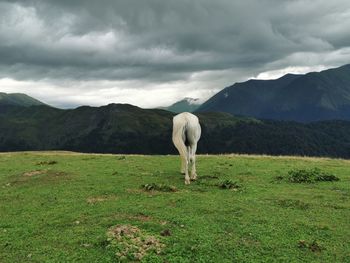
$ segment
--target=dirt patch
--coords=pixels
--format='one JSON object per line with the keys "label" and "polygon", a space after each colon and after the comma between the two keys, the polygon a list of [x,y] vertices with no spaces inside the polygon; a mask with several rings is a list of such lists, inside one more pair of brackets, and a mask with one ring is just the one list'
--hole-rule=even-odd
{"label": "dirt patch", "polygon": [[35,171],[31,171],[23,173],[23,176],[28,177],[32,177],[32,176],[45,174],[49,171],[47,170],[33,170]]}
{"label": "dirt patch", "polygon": [[161,254],[162,249],[165,245],[160,242],[157,238],[142,231],[138,227],[130,225],[117,225],[110,228],[107,232],[107,240],[109,243],[108,247],[110,247],[116,250],[116,255],[119,260],[134,260],[139,261],[149,253]]}
{"label": "dirt patch", "polygon": [[[135,220],[133,221],[147,222],[151,221],[158,222],[158,220],[154,218],[153,217],[142,213],[136,214],[119,213],[114,215],[114,218],[120,220],[118,219]],[[162,221],[161,220],[160,224],[163,225],[162,223],[166,221]],[[168,222],[164,223],[166,224]]]}
{"label": "dirt patch", "polygon": [[102,196],[88,197],[86,201],[87,201],[87,203],[91,204],[95,204],[101,202],[116,200],[117,198],[116,196],[112,195],[108,196],[107,194],[106,196]]}
{"label": "dirt patch", "polygon": [[21,174],[12,181],[9,183],[12,185],[17,185],[26,183],[31,182],[34,180],[44,184],[47,183],[55,183],[63,181],[61,180],[65,180],[69,179],[69,174],[65,172],[61,171],[57,171],[46,169],[44,170],[38,170],[28,171]]}
{"label": "dirt patch", "polygon": [[67,174],[66,172],[58,171],[48,170],[44,169],[46,170],[37,170],[26,172],[25,171],[22,175],[25,177],[31,177],[39,175],[47,175],[52,177],[56,177],[68,175]]}
{"label": "dirt patch", "polygon": [[147,222],[152,220],[153,218],[150,216],[145,215],[143,214],[139,214],[137,215],[128,217],[131,219],[135,219],[143,222]]}
{"label": "dirt patch", "polygon": [[137,193],[141,193],[145,192],[141,189],[131,189],[130,188],[126,189],[127,194],[128,193],[133,193],[131,194]]}

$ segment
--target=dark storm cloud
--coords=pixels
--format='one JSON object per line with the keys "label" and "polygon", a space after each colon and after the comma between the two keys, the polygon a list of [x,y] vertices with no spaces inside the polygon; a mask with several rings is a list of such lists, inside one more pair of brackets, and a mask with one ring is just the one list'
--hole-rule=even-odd
{"label": "dark storm cloud", "polygon": [[350,35],[347,30],[350,26],[350,1],[279,1],[275,0],[263,1],[227,1],[195,0],[165,1],[161,0],[139,1],[134,0],[116,1],[109,0],[101,1],[30,1],[0,1],[1,22],[0,27],[0,36],[1,76],[8,75],[15,78],[55,78],[132,79],[137,78],[163,81],[175,77],[207,70],[239,69],[257,73],[269,63],[282,59],[297,52],[325,52],[350,46]]}
{"label": "dark storm cloud", "polygon": [[346,0],[325,1],[320,0],[182,0],[47,0],[0,1],[0,89],[7,92],[26,92],[55,105],[75,105],[88,104],[99,105],[111,102],[127,102],[145,106],[166,105],[184,97],[195,96],[204,99],[230,84],[255,76],[270,78],[292,71],[303,72],[337,66],[350,62],[350,2]]}

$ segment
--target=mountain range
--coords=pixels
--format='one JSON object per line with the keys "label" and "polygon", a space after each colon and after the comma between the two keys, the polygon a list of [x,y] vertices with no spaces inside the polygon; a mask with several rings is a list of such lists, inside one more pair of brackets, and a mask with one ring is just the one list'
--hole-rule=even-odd
{"label": "mountain range", "polygon": [[[247,116],[259,119],[284,120],[290,120],[300,122],[307,122],[338,119],[339,120],[350,120],[350,64],[339,67],[318,72],[313,72],[302,75],[288,74],[274,80],[264,80],[252,79],[245,82],[237,83],[224,89],[209,99],[201,105],[198,99],[186,98],[162,109],[176,113],[187,111],[190,112],[224,112],[232,114],[236,116]],[[43,105],[45,104],[24,94],[18,93],[11,94],[0,93],[0,105],[32,106],[33,105]]]}
{"label": "mountain range", "polygon": [[313,72],[302,75],[298,75],[288,74],[276,80],[260,80],[254,79],[244,82],[235,84],[224,89],[212,97],[199,107],[196,111],[201,112],[225,112],[237,115],[250,116],[261,119],[292,120],[302,122],[337,119],[350,120],[350,64],[340,67],[319,72]]}
{"label": "mountain range", "polygon": [[[246,153],[278,155],[300,155],[350,158],[350,121],[345,121],[350,119],[350,64],[345,66],[320,72],[301,75],[288,74],[276,80],[252,80],[236,84],[221,91],[198,108],[195,113],[199,117],[202,128],[202,136],[198,146],[198,153]],[[172,118],[177,111],[194,111],[189,106],[198,106],[197,101],[187,98],[180,102],[172,105],[173,112],[161,109],[143,109],[127,104],[111,104],[99,107],[82,106],[75,109],[62,109],[54,108],[24,94],[12,94],[0,93],[0,151],[43,150],[69,150],[83,152],[117,153],[164,154],[177,153],[171,142]],[[345,119],[343,120],[327,120],[329,119]]]}
{"label": "mountain range", "polygon": [[[82,152],[111,153],[164,154],[173,154],[177,153],[171,141],[172,123],[172,117],[176,114],[160,109],[142,109],[135,106],[124,104],[111,104],[106,106],[98,107],[81,106],[75,109],[64,110],[51,107],[45,105],[24,107],[9,105],[0,105],[0,151],[47,150],[68,150]],[[263,121],[252,118],[239,117],[226,113],[214,112],[197,113],[202,127],[202,135],[198,145],[198,153],[248,153],[253,154],[319,156],[350,158],[350,121],[334,121],[316,122],[307,124],[285,121]]]}

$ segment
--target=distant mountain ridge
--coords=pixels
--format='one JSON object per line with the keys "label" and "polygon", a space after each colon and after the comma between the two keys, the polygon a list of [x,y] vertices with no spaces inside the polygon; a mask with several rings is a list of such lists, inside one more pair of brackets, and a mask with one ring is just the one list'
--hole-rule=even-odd
{"label": "distant mountain ridge", "polygon": [[25,107],[39,105],[45,105],[44,103],[25,94],[21,93],[8,93],[0,92],[0,105],[6,105],[23,106]]}
{"label": "distant mountain ridge", "polygon": [[237,115],[250,116],[261,119],[291,120],[303,122],[336,119],[350,120],[350,64],[340,67],[319,72],[313,72],[302,75],[298,75],[288,74],[276,80],[258,80],[254,79],[244,82],[235,84],[222,90],[208,100],[197,109],[198,112],[213,111],[226,112]]}
{"label": "distant mountain ridge", "polygon": [[179,101],[178,101],[171,105],[167,107],[163,107],[160,109],[164,109],[175,113],[186,112],[193,112],[199,108],[201,104],[200,102],[199,104],[199,100],[200,99],[187,97],[183,99]]}

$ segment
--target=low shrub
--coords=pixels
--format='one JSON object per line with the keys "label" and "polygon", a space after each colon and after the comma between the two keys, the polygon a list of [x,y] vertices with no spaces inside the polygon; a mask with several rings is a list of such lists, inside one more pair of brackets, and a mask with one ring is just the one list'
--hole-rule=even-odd
{"label": "low shrub", "polygon": [[330,174],[320,170],[319,168],[308,169],[294,169],[289,171],[288,174],[287,178],[289,182],[296,183],[312,183],[322,181],[339,181],[339,178],[332,174]]}
{"label": "low shrub", "polygon": [[241,187],[237,182],[230,180],[225,180],[221,182],[217,185],[222,189],[237,189]]}
{"label": "low shrub", "polygon": [[154,191],[171,192],[176,192],[177,190],[177,188],[175,186],[163,184],[149,183],[151,184],[147,184],[141,185],[141,188],[146,191]]}
{"label": "low shrub", "polygon": [[35,164],[37,165],[52,165],[57,164],[57,161],[53,160],[49,160],[51,161],[42,161]]}
{"label": "low shrub", "polygon": [[311,242],[308,242],[304,240],[299,240],[298,243],[298,247],[302,249],[308,249],[313,252],[319,252],[323,250],[323,247],[315,240]]}

